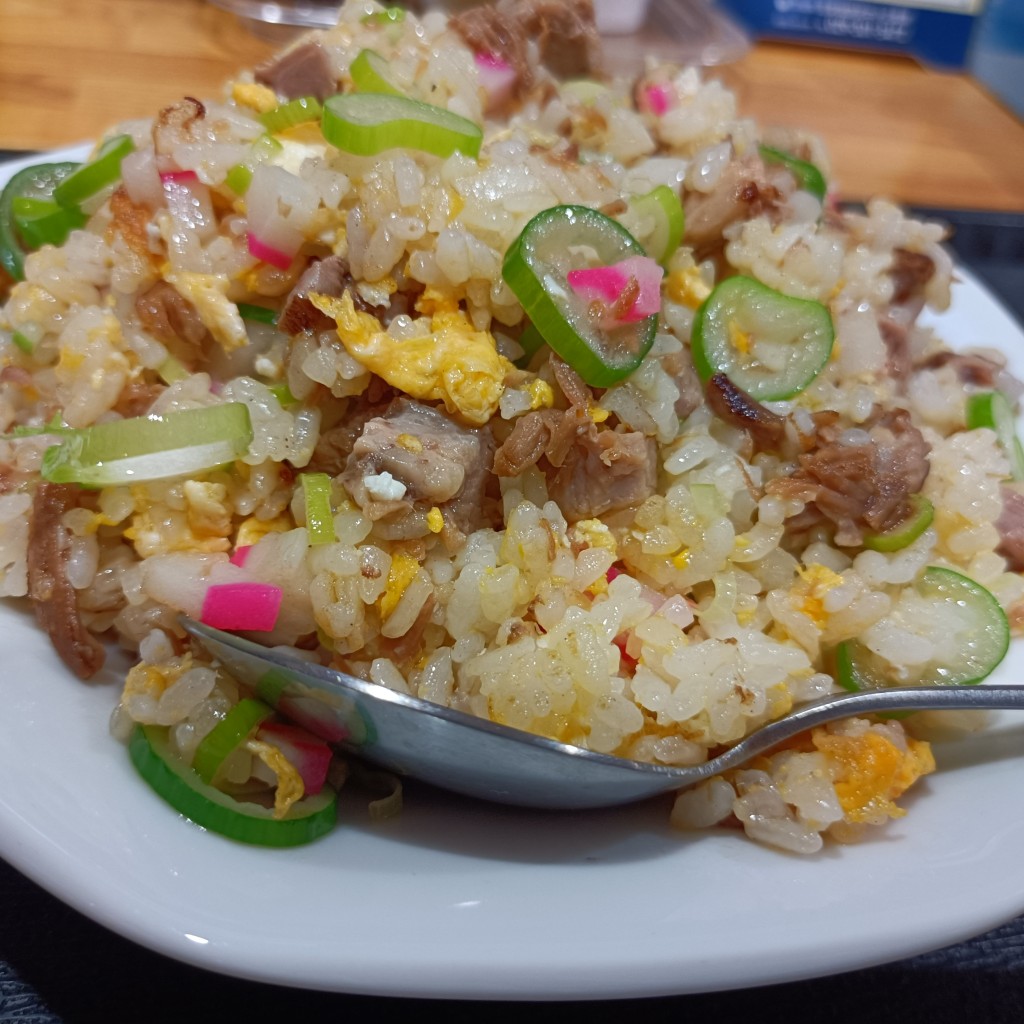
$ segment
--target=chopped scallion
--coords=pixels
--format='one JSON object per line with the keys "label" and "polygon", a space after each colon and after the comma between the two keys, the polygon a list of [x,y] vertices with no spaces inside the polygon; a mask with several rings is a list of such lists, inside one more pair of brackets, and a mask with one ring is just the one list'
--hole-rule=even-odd
{"label": "chopped scallion", "polygon": [[217,405],[104,423],[81,429],[61,428],[63,442],[46,450],[40,474],[47,480],[99,488],[126,483],[172,478],[209,470],[233,461],[246,453],[253,437],[248,409],[242,402]]}
{"label": "chopped scallion", "polygon": [[393,84],[390,78],[388,63],[378,52],[368,49],[362,49],[352,63],[349,70],[356,89],[361,92],[403,96],[402,91]]}
{"label": "chopped scallion", "polygon": [[316,545],[333,542],[336,538],[331,505],[331,480],[327,473],[318,472],[299,474],[305,503],[306,525],[311,545]]}
{"label": "chopped scallion", "polygon": [[72,230],[84,227],[89,218],[77,207],[65,208],[52,199],[28,197],[16,197],[11,204],[14,222],[21,237],[28,246],[35,249],[47,244],[60,246],[66,241]]}
{"label": "chopped scallion", "polygon": [[306,96],[297,98],[280,105],[260,115],[260,120],[269,132],[278,133],[301,124],[316,121],[321,117],[322,109],[320,102],[314,96]]}
{"label": "chopped scallion", "polygon": [[121,134],[110,138],[103,143],[94,159],[83,165],[61,181],[54,190],[53,197],[61,206],[73,208],[120,179],[122,159],[136,149],[131,135]]}

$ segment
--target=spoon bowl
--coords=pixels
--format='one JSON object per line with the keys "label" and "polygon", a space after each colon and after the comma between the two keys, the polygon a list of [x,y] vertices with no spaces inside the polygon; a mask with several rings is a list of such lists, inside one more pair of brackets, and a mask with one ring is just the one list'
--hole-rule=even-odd
{"label": "spoon bowl", "polygon": [[598,753],[502,725],[378,685],[304,659],[291,650],[272,649],[184,617],[182,626],[238,680],[283,714],[340,749],[380,767],[465,795],[515,806],[552,809],[600,808],[630,803],[689,786],[739,766],[809,728],[852,715],[903,710],[948,709],[1024,709],[1024,686],[906,687],[832,695],[804,705],[784,717],[759,728],[715,758],[699,765],[679,767],[642,762]]}

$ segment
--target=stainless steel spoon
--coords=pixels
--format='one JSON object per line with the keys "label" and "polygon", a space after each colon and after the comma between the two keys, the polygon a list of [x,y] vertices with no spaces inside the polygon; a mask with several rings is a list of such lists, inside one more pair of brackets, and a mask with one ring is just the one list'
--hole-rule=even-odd
{"label": "stainless steel spoon", "polygon": [[340,748],[378,766],[466,795],[506,804],[537,808],[574,809],[606,807],[634,802],[662,793],[687,787],[738,766],[812,726],[857,714],[886,711],[937,709],[1024,709],[1024,686],[910,687],[834,695],[807,704],[754,732],[716,758],[692,767],[671,767],[605,755],[510,728],[377,685],[184,618],[183,626],[236,677],[284,714]]}

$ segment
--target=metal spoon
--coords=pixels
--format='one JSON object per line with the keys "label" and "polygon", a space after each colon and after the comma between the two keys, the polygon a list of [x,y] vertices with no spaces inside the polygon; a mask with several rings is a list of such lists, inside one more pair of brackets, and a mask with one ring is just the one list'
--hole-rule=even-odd
{"label": "metal spoon", "polygon": [[1024,709],[1024,686],[910,687],[834,695],[806,704],[785,717],[762,727],[717,757],[697,766],[675,767],[641,762],[597,753],[514,729],[386,688],[184,618],[183,626],[238,679],[291,719],[344,750],[374,764],[462,794],[500,803],[536,808],[573,809],[606,807],[634,802],[662,793],[687,787],[738,766],[811,727],[848,716],[882,711],[940,709]]}

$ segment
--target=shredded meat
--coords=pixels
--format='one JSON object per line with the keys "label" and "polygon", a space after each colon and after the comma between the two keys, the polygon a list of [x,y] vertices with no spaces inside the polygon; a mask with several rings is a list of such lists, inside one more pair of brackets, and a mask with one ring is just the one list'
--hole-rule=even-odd
{"label": "shredded meat", "polygon": [[202,356],[208,335],[208,331],[195,307],[171,285],[164,281],[158,281],[136,298],[135,311],[140,324],[149,334],[174,350],[175,354],[191,363]]}
{"label": "shredded meat", "polygon": [[147,413],[157,398],[165,389],[164,385],[157,383],[148,383],[140,379],[132,379],[125,384],[114,410],[126,418],[141,416]]}
{"label": "shredded meat", "polygon": [[712,412],[722,420],[748,432],[757,451],[778,451],[785,435],[785,418],[771,411],[733,383],[725,373],[716,373],[709,379],[706,389],[707,401]]}
{"label": "shredded meat", "polygon": [[493,470],[496,476],[517,476],[530,466],[543,462],[550,495],[560,506],[570,522],[639,504],[655,490],[657,479],[656,444],[641,433],[598,428],[589,413],[592,396],[588,387],[566,363],[553,356],[551,364],[556,381],[570,405],[567,410],[547,409],[530,412],[518,418],[510,435],[494,455]]}
{"label": "shredded meat", "polygon": [[34,495],[30,525],[28,557],[28,590],[38,619],[65,664],[82,679],[90,678],[102,667],[105,657],[103,648],[81,623],[76,593],[67,576],[69,535],[61,520],[64,514],[78,504],[79,489],[73,485],[41,482]]}
{"label": "shredded meat", "polygon": [[[355,501],[371,519],[410,523],[409,513],[416,513],[419,519],[433,506],[440,510],[444,520],[443,539],[450,544],[460,544],[466,534],[482,525],[485,487],[493,454],[493,440],[489,431],[462,427],[434,408],[405,398],[394,401],[383,414],[367,419],[350,452],[340,479]],[[400,496],[388,497],[373,492],[366,479],[387,473],[405,489]],[[425,525],[417,535],[428,532]]]}
{"label": "shredded meat", "polygon": [[913,369],[909,335],[909,326],[887,315],[878,317],[879,331],[887,351],[886,373],[904,387]]}
{"label": "shredded meat", "polygon": [[559,78],[593,75],[600,64],[600,40],[596,29],[592,0],[499,0],[494,4],[479,4],[457,14],[450,21],[451,26],[475,52],[498,56],[516,71],[516,94],[522,96],[534,87],[536,79],[528,54],[529,43],[533,41],[537,47],[541,64]]}
{"label": "shredded meat", "polygon": [[1002,491],[1003,509],[996,525],[1000,538],[1000,543],[996,550],[1006,559],[1008,569],[1013,572],[1024,572],[1024,494],[1005,486]]}
{"label": "shredded meat", "polygon": [[894,248],[893,253],[893,261],[888,272],[893,282],[893,290],[892,303],[897,304],[905,304],[915,296],[919,295],[935,273],[935,262],[927,255],[903,248]]}
{"label": "shredded meat", "polygon": [[307,297],[311,292],[338,298],[352,281],[347,262],[334,254],[323,259],[312,262],[300,277],[285,302],[278,323],[278,328],[285,334],[293,335],[306,330],[330,327],[334,322],[314,306]]}
{"label": "shredded meat", "polygon": [[723,245],[723,230],[735,221],[746,219],[776,207],[783,198],[778,188],[769,182],[762,159],[755,155],[731,160],[710,193],[687,191],[684,200],[687,243],[693,247],[698,261],[717,254]]}
{"label": "shredded meat", "polygon": [[819,425],[814,448],[798,456],[799,468],[791,478],[769,482],[766,491],[787,496],[799,496],[812,503],[817,514],[836,525],[835,542],[841,546],[858,546],[865,532],[877,533],[895,529],[914,512],[909,498],[921,490],[929,471],[929,446],[905,409],[895,409],[869,420],[862,429],[847,434],[836,421]]}
{"label": "shredded meat", "polygon": [[312,95],[322,102],[337,91],[336,79],[327,53],[317,42],[307,42],[254,69],[254,76],[257,82],[268,86],[286,101]]}

